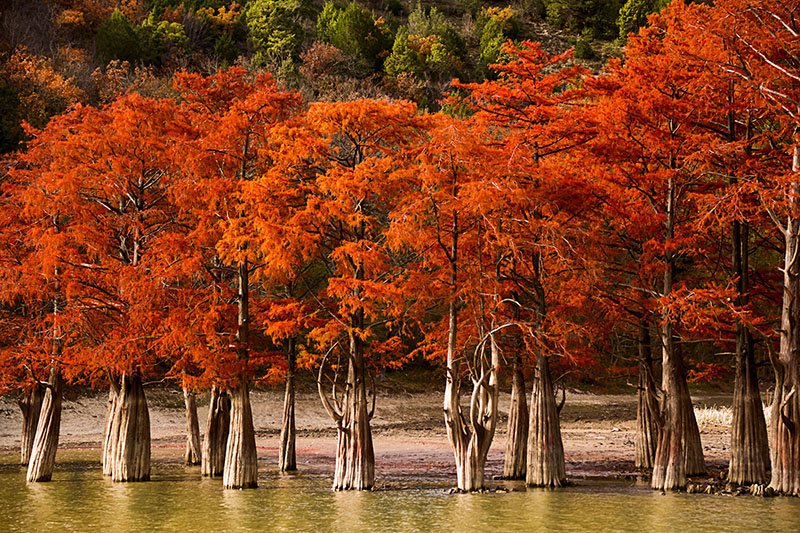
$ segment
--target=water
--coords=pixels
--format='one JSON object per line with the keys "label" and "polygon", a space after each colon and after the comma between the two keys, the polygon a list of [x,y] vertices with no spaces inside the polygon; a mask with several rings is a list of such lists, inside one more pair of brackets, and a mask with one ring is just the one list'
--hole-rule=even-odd
{"label": "water", "polygon": [[[0,532],[31,531],[474,531],[568,531],[573,532],[638,531],[800,531],[800,499],[740,497],[657,493],[640,484],[579,479],[574,486],[557,490],[524,490],[521,483],[504,485],[520,491],[503,494],[447,494],[451,483],[407,477],[389,480],[398,489],[359,493],[334,493],[329,488],[329,474],[320,471],[280,476],[271,465],[261,464],[258,490],[224,491],[219,480],[202,479],[197,468],[186,468],[174,462],[159,461],[153,464],[152,482],[115,485],[100,474],[98,451],[59,450],[57,470],[51,483],[25,484],[23,468],[13,464],[17,455],[0,455]],[[490,482],[490,486],[501,486],[500,482]]]}

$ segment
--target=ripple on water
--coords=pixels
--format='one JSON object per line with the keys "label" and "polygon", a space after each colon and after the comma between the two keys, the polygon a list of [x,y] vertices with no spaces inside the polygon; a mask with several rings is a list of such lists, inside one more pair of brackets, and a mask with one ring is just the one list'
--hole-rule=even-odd
{"label": "ripple on water", "polygon": [[[433,531],[569,531],[576,532],[635,531],[800,531],[800,500],[796,498],[761,498],[657,493],[642,485],[616,481],[580,480],[570,487],[557,490],[520,490],[503,494],[447,494],[452,482],[417,481],[411,476],[380,480],[384,485],[401,489],[370,492],[331,492],[329,476],[319,472],[279,475],[271,465],[262,464],[258,490],[223,491],[220,479],[202,479],[197,468],[187,468],[175,463],[154,463],[152,481],[145,483],[115,484],[100,474],[98,450],[59,450],[59,463],[52,483],[25,484],[23,468],[13,464],[17,456],[0,456],[0,531]],[[521,483],[489,482],[490,486],[522,488]]]}

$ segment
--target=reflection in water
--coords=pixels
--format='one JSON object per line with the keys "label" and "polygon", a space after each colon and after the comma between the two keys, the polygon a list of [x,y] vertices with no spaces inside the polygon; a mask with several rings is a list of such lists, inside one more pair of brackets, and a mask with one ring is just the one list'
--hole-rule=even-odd
{"label": "reflection in water", "polygon": [[410,490],[335,493],[330,490],[329,477],[322,473],[301,472],[291,476],[279,475],[264,463],[259,479],[260,489],[241,491],[224,490],[219,479],[202,479],[196,469],[186,469],[178,463],[154,463],[152,482],[116,484],[101,475],[96,454],[84,452],[60,451],[61,462],[51,483],[25,484],[25,470],[11,463],[17,456],[0,456],[0,531],[243,531],[509,531],[701,531],[800,531],[800,501],[796,498],[762,498],[654,493],[650,488],[617,482],[579,481],[575,486],[558,490],[524,490],[522,484],[513,485],[519,491],[506,494],[446,494],[452,483],[443,483],[432,490],[430,480],[416,486],[413,477],[397,479]]}

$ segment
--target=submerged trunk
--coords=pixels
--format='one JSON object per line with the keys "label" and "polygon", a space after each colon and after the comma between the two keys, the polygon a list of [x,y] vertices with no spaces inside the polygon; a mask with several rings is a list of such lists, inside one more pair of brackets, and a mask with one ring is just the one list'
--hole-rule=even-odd
{"label": "submerged trunk", "polygon": [[[730,482],[738,484],[766,483],[769,460],[769,447],[755,361],[753,340],[749,330],[740,322],[736,322],[736,368],[733,403],[733,418],[731,434],[731,455],[728,478]],[[749,287],[749,254],[748,250],[749,234],[749,224],[735,221],[732,228],[733,260],[733,270],[737,280],[737,305],[747,304]]]}
{"label": "submerged trunk", "polygon": [[223,484],[225,488],[241,489],[257,487],[257,456],[249,389],[246,383],[242,383],[238,388],[231,392],[231,399],[230,422],[225,457],[223,477]]}
{"label": "submerged trunk", "polygon": [[635,468],[652,469],[658,440],[658,426],[654,415],[658,413],[657,399],[652,362],[649,323],[643,318],[639,325],[639,337],[638,341],[639,353],[639,378],[637,392],[637,421],[635,440]]}
{"label": "submerged trunk", "polygon": [[49,481],[52,476],[58,444],[60,427],[63,383],[58,368],[53,364],[51,368],[48,382],[42,403],[27,472],[27,482],[34,482]]}
{"label": "submerged trunk", "polygon": [[[257,487],[257,456],[248,382],[243,375],[238,386],[231,393],[230,421],[227,440],[223,473],[223,484],[225,488],[240,489]],[[249,274],[248,263],[246,259],[238,266],[238,310],[237,324],[238,360],[244,361],[248,359],[249,333]]]}
{"label": "submerged trunk", "polygon": [[704,474],[706,470],[699,432],[688,387],[680,350],[675,346],[671,324],[667,319],[662,329],[663,354],[662,359],[662,381],[663,397],[661,409],[659,438],[655,456],[651,486],[659,490],[677,490],[685,488],[688,476]]}
{"label": "submerged trunk", "polygon": [[230,420],[230,401],[226,392],[212,385],[206,429],[202,445],[202,454],[201,471],[203,476],[217,477],[223,475],[225,460],[225,451],[227,443]]}
{"label": "submerged trunk", "polygon": [[110,442],[111,476],[113,481],[122,482],[147,481],[150,477],[150,421],[147,403],[141,377],[137,374],[122,374],[121,385],[114,407],[113,419],[110,430]]}
{"label": "submerged trunk", "polygon": [[512,383],[508,425],[508,431],[503,474],[503,478],[512,480],[525,479],[527,468],[527,444],[529,424],[529,416],[525,389],[524,376],[521,369],[521,357],[515,356],[512,372]]}
{"label": "submerged trunk", "polygon": [[537,356],[536,373],[534,377],[531,401],[526,482],[528,486],[543,487],[559,487],[566,485],[565,460],[559,420],[559,408],[556,403],[553,385],[547,357],[540,353]]}
{"label": "submerged trunk", "polygon": [[295,442],[296,438],[295,419],[295,385],[294,381],[295,363],[295,354],[294,350],[295,342],[294,337],[288,340],[287,355],[287,360],[288,364],[285,389],[284,406],[280,437],[279,454],[279,467],[280,471],[293,471],[297,469],[296,465]]}
{"label": "submerged trunk", "polygon": [[27,465],[29,462],[38,424],[39,417],[44,393],[41,385],[37,383],[26,396],[18,400],[18,404],[22,414],[21,445],[21,464]]}
{"label": "submerged trunk", "polygon": [[731,434],[731,456],[729,466],[728,481],[738,484],[766,483],[769,464],[769,449],[766,426],[753,353],[753,344],[748,331],[743,331],[742,325],[737,325],[737,354],[733,404],[733,418]]}
{"label": "submerged trunk", "polygon": [[[337,425],[337,445],[335,470],[333,486],[334,490],[368,490],[374,486],[374,454],[370,421],[372,415],[369,410],[367,399],[366,367],[363,355],[363,341],[351,331],[350,336],[350,353],[348,359],[348,372],[341,419]],[[354,321],[360,322],[360,317],[355,317]]]}
{"label": "submerged trunk", "polygon": [[[790,213],[784,233],[785,239],[785,253],[780,351],[773,363],[776,373],[776,390],[771,409],[770,429],[773,447],[771,453],[772,475],[770,486],[777,491],[786,494],[800,493],[800,390],[800,294],[800,214],[797,198],[800,193],[800,184],[797,180],[791,187]],[[794,146],[793,171],[796,176],[800,171],[800,144]]]}
{"label": "submerged trunk", "polygon": [[112,429],[119,391],[118,385],[112,380],[109,389],[109,393],[102,451],[102,465],[103,475],[107,476],[111,476],[113,463],[112,456]]}
{"label": "submerged trunk", "polygon": [[196,394],[185,387],[183,389],[185,404],[187,431],[187,437],[185,455],[185,465],[195,465],[200,464],[201,460],[200,438],[196,399]]}
{"label": "submerged trunk", "polygon": [[662,400],[659,439],[654,461],[651,485],[654,489],[667,490],[680,489],[686,487],[686,472],[683,442],[683,431],[684,419],[682,415],[680,396],[682,392],[681,383],[686,384],[680,371],[680,366],[677,362],[673,344],[671,323],[665,322],[662,332],[663,353],[662,358],[662,384],[663,396]]}
{"label": "submerged trunk", "polygon": [[[699,432],[690,397],[681,353],[675,343],[672,320],[667,316],[662,316],[661,338],[662,350],[662,387],[663,393],[658,420],[660,428],[657,447],[654,460],[651,485],[654,489],[665,490],[677,490],[685,487],[687,475],[706,473]],[[670,243],[674,236],[676,204],[675,178],[671,176],[668,181],[666,219],[666,242]],[[663,296],[670,296],[673,287],[675,271],[675,257],[669,252],[666,258],[666,269],[664,275]],[[674,161],[669,165],[674,168]]]}

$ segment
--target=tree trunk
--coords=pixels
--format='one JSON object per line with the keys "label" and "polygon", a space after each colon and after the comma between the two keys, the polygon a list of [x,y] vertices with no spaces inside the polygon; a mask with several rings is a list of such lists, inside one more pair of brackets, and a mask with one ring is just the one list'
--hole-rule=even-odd
{"label": "tree trunk", "polygon": [[27,465],[29,462],[38,424],[39,417],[44,393],[42,386],[36,383],[27,395],[17,401],[21,410],[22,416],[21,443],[21,464]]}
{"label": "tree trunk", "polygon": [[687,476],[703,475],[707,473],[699,430],[692,402],[686,381],[686,373],[683,364],[683,357],[679,356],[679,362],[681,366],[681,379],[683,386],[679,399],[680,399],[684,419],[683,432],[685,471]]}
{"label": "tree trunk", "polygon": [[[731,436],[731,455],[729,464],[728,481],[742,485],[755,483],[762,484],[766,482],[769,457],[769,444],[758,383],[757,369],[755,361],[753,340],[750,331],[737,319],[736,324],[736,368],[732,409],[733,417]],[[734,220],[731,227],[732,269],[732,280],[736,285],[735,305],[742,306],[749,304],[749,222]],[[732,110],[727,114],[728,130],[728,141],[734,143],[737,139],[736,114]],[[746,130],[746,140],[752,139],[752,121],[748,116]],[[737,185],[738,179],[734,177],[729,181],[732,188]],[[750,154],[750,147],[745,147],[745,153]]]}
{"label": "tree trunk", "polygon": [[512,371],[512,379],[511,398],[509,411],[507,439],[503,475],[504,479],[518,480],[525,479],[527,468],[527,444],[529,424],[529,416],[525,389],[524,376],[521,368],[521,359],[518,354],[514,359]]}
{"label": "tree trunk", "polygon": [[552,380],[547,357],[540,353],[537,356],[536,373],[534,377],[531,401],[530,424],[528,439],[528,449],[526,482],[528,486],[537,487],[558,487],[566,485],[565,461],[559,421],[559,409],[556,403]]}
{"label": "tree trunk", "polygon": [[658,410],[656,389],[652,364],[649,321],[645,318],[641,318],[639,325],[639,336],[638,340],[639,358],[639,379],[637,391],[637,426],[635,438],[635,468],[652,469],[658,440],[658,426],[654,414]]}
{"label": "tree trunk", "polygon": [[149,413],[141,376],[137,374],[122,374],[121,385],[115,404],[113,418],[110,431],[111,476],[113,481],[118,482],[148,481],[150,477],[150,458],[151,450]]}
{"label": "tree trunk", "polygon": [[257,456],[255,438],[249,392],[249,388],[245,382],[231,392],[230,424],[226,449],[223,477],[223,484],[225,488],[235,489],[252,488],[257,487]]}
{"label": "tree trunk", "polygon": [[280,435],[279,458],[279,467],[280,471],[293,471],[297,469],[296,465],[295,442],[296,438],[295,417],[295,385],[294,381],[295,365],[295,338],[288,339],[287,354],[287,360],[288,364],[285,389],[284,408]]}
{"label": "tree trunk", "polygon": [[[706,473],[700,438],[687,383],[681,352],[675,344],[672,321],[670,317],[663,315],[661,332],[662,352],[662,403],[658,421],[660,428],[652,475],[651,486],[659,490],[677,490],[685,487],[687,475]],[[669,244],[674,237],[676,198],[674,176],[668,179],[665,244]],[[675,271],[675,258],[672,252],[668,252],[665,259],[666,265],[664,276],[663,296],[670,296],[673,287]],[[674,169],[674,160],[669,166]]]}
{"label": "tree trunk", "polygon": [[55,364],[51,364],[50,375],[42,403],[27,472],[27,482],[34,482],[50,481],[55,465],[55,458],[59,439],[63,385],[59,370]]}
{"label": "tree trunk", "polygon": [[[248,382],[243,375],[240,382],[235,390],[231,391],[231,402],[230,419],[223,474],[223,484],[225,488],[240,489],[257,487],[257,456]],[[249,358],[249,272],[247,259],[238,266],[238,313],[237,324],[238,358],[243,361]]]}
{"label": "tree trunk", "polygon": [[217,477],[223,475],[225,460],[225,451],[227,443],[230,420],[230,401],[226,392],[212,385],[206,430],[202,445],[202,453],[201,472],[203,476]]}
{"label": "tree trunk", "polygon": [[[333,486],[334,490],[368,490],[374,486],[374,454],[370,422],[371,418],[367,400],[366,368],[363,353],[363,342],[352,330],[349,335],[350,345],[347,380],[344,396],[342,417],[337,426],[337,448],[335,472]],[[360,311],[353,319],[353,327],[359,329],[363,327]]]}
{"label": "tree trunk", "polygon": [[[738,484],[766,483],[769,460],[769,447],[766,426],[758,383],[757,369],[755,362],[753,341],[750,332],[741,322],[737,321],[736,328],[736,370],[734,387],[731,447],[728,481]],[[732,229],[733,261],[733,270],[737,286],[737,305],[744,305],[748,303],[749,280],[748,272],[749,252],[748,254],[749,230],[748,224],[735,221]]]}
{"label": "tree trunk", "polygon": [[[766,426],[753,353],[753,344],[749,334],[741,325],[737,323],[737,349],[736,372],[734,388],[732,433],[731,440],[731,455],[728,478],[730,482],[742,485],[755,483],[762,484],[766,482],[769,463],[769,449]],[[749,345],[745,349],[744,344]]]}
{"label": "tree trunk", "polygon": [[196,401],[196,394],[185,387],[183,389],[185,404],[187,431],[187,437],[185,453],[185,465],[196,465],[201,463],[201,455],[199,425]]}
{"label": "tree trunk", "polygon": [[[800,494],[800,390],[800,321],[800,261],[798,257],[800,253],[800,207],[797,199],[800,194],[800,182],[796,181],[791,185],[790,212],[784,233],[785,239],[785,253],[782,316],[780,336],[780,353],[772,360],[776,373],[776,390],[771,409],[770,431],[772,435],[771,463],[772,467],[770,487],[783,494]],[[794,146],[793,171],[797,176],[800,171],[800,143]]]}
{"label": "tree trunk", "polygon": [[112,440],[117,437],[112,435],[112,428],[116,409],[117,401],[119,394],[119,387],[112,378],[109,388],[109,393],[102,451],[102,468],[104,476],[111,476],[113,468],[112,449]]}

